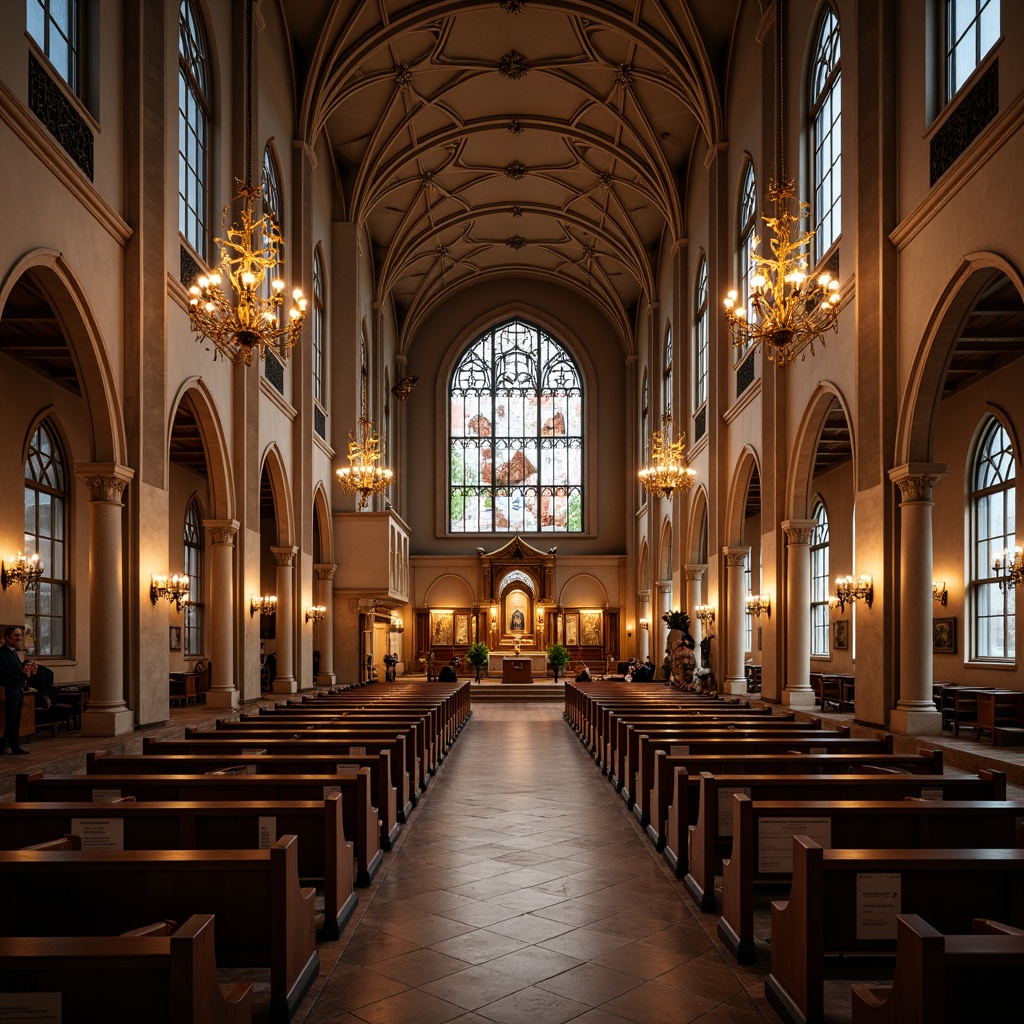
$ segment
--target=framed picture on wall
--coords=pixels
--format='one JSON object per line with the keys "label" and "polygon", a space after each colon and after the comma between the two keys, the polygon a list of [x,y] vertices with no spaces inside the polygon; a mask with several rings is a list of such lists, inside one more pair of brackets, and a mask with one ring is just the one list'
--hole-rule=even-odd
{"label": "framed picture on wall", "polygon": [[840,619],[833,622],[833,645],[835,649],[840,650],[848,649],[849,645],[849,619]]}
{"label": "framed picture on wall", "polygon": [[568,646],[574,646],[579,644],[579,618],[578,614],[567,614],[565,617],[565,644]]}
{"label": "framed picture on wall", "polygon": [[956,653],[956,617],[933,618],[933,653]]}
{"label": "framed picture on wall", "polygon": [[169,626],[169,651],[180,651],[182,647],[182,626]]}
{"label": "framed picture on wall", "polygon": [[583,644],[596,646],[601,644],[601,632],[602,612],[582,612],[582,640]]}
{"label": "framed picture on wall", "polygon": [[450,646],[453,641],[453,613],[449,611],[431,611],[431,643],[435,646]]}
{"label": "framed picture on wall", "polygon": [[455,643],[461,645],[469,645],[469,614],[457,614],[455,617]]}

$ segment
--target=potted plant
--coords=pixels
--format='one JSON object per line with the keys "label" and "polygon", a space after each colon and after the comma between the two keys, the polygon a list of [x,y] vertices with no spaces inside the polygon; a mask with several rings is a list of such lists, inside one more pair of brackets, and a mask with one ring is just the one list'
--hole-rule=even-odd
{"label": "potted plant", "polygon": [[481,670],[487,666],[489,661],[489,650],[484,643],[478,641],[470,646],[466,653],[466,659],[469,664],[475,667],[476,671],[476,682],[480,683]]}
{"label": "potted plant", "polygon": [[568,649],[564,644],[556,643],[548,647],[546,651],[548,662],[554,670],[554,676],[555,684],[557,685],[559,673],[566,665],[571,657]]}

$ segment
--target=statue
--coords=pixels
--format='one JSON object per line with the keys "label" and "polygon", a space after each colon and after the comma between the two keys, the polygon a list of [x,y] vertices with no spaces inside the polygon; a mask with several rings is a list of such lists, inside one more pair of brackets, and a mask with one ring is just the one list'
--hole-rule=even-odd
{"label": "statue", "polygon": [[[517,636],[514,641],[513,647],[515,656],[519,656],[521,653],[521,638]],[[514,616],[513,619],[514,622]]]}
{"label": "statue", "polygon": [[666,650],[666,655],[671,664],[671,673],[669,681],[675,688],[692,689],[696,662],[693,640],[689,631],[689,615],[683,611],[671,611],[665,613],[661,618],[669,627]]}

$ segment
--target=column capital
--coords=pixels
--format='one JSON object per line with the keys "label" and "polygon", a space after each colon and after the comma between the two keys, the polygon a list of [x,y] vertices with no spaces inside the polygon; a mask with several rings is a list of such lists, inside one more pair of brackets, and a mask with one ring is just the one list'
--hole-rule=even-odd
{"label": "column capital", "polygon": [[130,467],[112,463],[87,463],[77,464],[75,468],[76,475],[84,481],[90,492],[90,501],[101,501],[120,503],[124,489],[136,474]]}
{"label": "column capital", "polygon": [[238,521],[233,519],[217,520],[206,519],[202,525],[209,531],[212,543],[217,544],[233,546],[240,525]]}
{"label": "column capital", "polygon": [[274,557],[278,566],[292,566],[294,563],[294,559],[299,549],[294,546],[271,546],[270,550]]}
{"label": "column capital", "polygon": [[337,564],[315,564],[314,569],[319,580],[333,580],[337,568]]}
{"label": "column capital", "polygon": [[658,581],[655,585],[656,592],[663,594],[672,590],[672,581]]}
{"label": "column capital", "polygon": [[889,470],[889,478],[900,488],[902,503],[926,501],[932,501],[932,489],[948,472],[948,464],[907,463]]}
{"label": "column capital", "polygon": [[789,544],[809,544],[810,540],[817,525],[816,520],[808,519],[791,519],[780,522]]}
{"label": "column capital", "polygon": [[743,566],[746,558],[749,554],[750,550],[750,546],[740,547],[733,547],[727,546],[722,548],[722,553],[725,558],[726,566],[731,567]]}
{"label": "column capital", "polygon": [[684,566],[685,580],[702,582],[707,571],[707,565],[698,565],[688,565]]}

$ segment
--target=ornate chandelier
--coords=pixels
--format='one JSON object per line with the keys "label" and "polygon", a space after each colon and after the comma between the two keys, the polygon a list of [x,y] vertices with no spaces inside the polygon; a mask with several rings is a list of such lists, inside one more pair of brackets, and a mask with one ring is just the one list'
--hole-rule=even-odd
{"label": "ornate chandelier", "polygon": [[366,508],[370,495],[381,494],[390,486],[393,475],[391,470],[380,464],[383,457],[381,438],[373,423],[364,413],[360,416],[358,433],[349,432],[348,454],[349,466],[340,468],[336,472],[341,486],[346,492],[360,495],[359,508]]}
{"label": "ornate chandelier", "polygon": [[993,566],[999,588],[1003,591],[1020,586],[1024,589],[1024,549],[1017,545],[1014,549],[1004,549],[1001,555],[995,558]]}
{"label": "ornate chandelier", "polygon": [[662,430],[652,432],[651,453],[649,463],[637,473],[641,482],[647,492],[653,495],[660,494],[669,499],[677,488],[688,488],[692,486],[696,477],[695,471],[687,465],[683,452],[685,448],[684,434],[677,440],[673,440],[672,431],[672,416],[666,412],[662,418]]}
{"label": "ornate chandelier", "polygon": [[246,179],[233,201],[240,206],[240,225],[231,222],[231,204],[225,204],[222,222],[225,237],[214,239],[221,251],[217,271],[199,276],[189,290],[189,317],[194,333],[214,344],[217,353],[224,354],[234,362],[250,366],[255,352],[262,360],[270,350],[283,359],[299,339],[306,313],[306,301],[298,287],[292,293],[293,301],[285,322],[281,323],[279,312],[284,304],[285,282],[278,277],[268,278],[279,267],[284,241],[279,228],[269,212],[257,217],[257,204],[262,205],[262,187],[253,185],[251,179],[252,153],[252,1],[248,0],[246,7]]}
{"label": "ornate chandelier", "polygon": [[17,557],[7,562],[0,562],[0,584],[4,591],[16,583],[26,590],[32,589],[42,577],[44,569],[43,564],[38,553],[28,556],[19,551]]}

